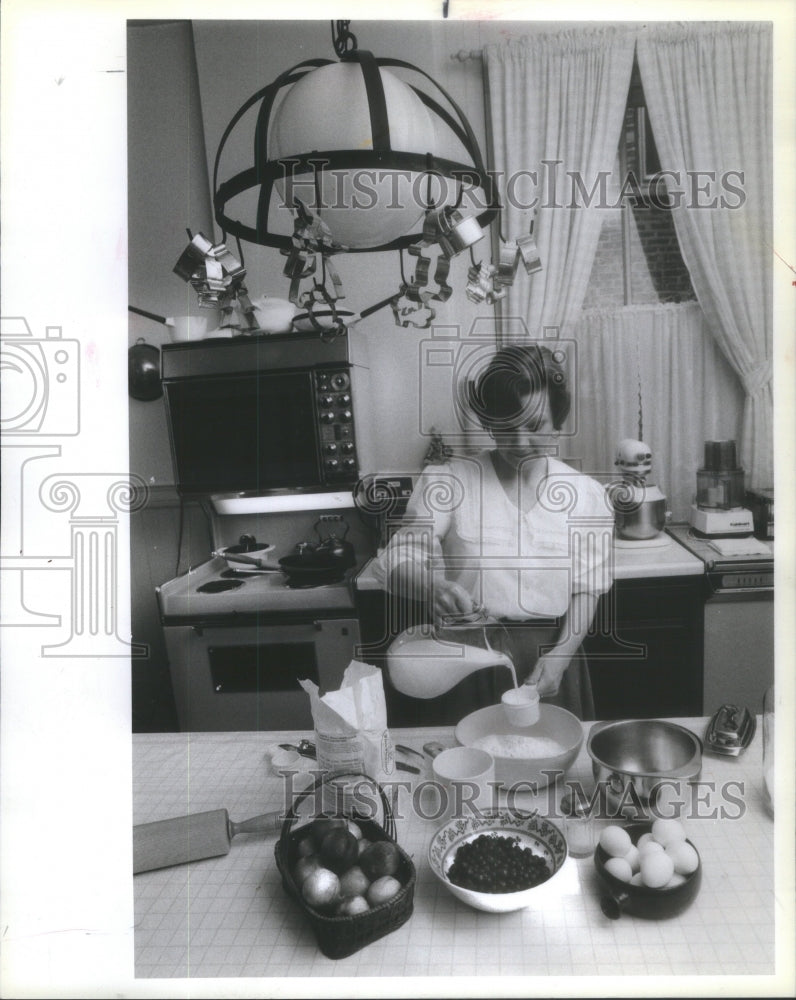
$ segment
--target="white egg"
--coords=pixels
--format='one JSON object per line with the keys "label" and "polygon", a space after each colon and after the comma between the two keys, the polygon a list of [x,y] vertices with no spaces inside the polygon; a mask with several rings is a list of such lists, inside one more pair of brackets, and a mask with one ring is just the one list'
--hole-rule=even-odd
{"label": "white egg", "polygon": [[624,857],[629,864],[633,872],[636,873],[640,871],[640,853],[638,847],[632,844],[630,849]]}
{"label": "white egg", "polygon": [[622,881],[627,882],[631,881],[633,873],[629,864],[624,858],[616,857],[611,857],[605,863],[605,870]]}
{"label": "white egg", "polygon": [[644,885],[641,873],[637,871],[630,880],[630,884],[637,886],[640,886]]}
{"label": "white egg", "polygon": [[646,832],[640,836],[637,842],[636,846],[640,849],[647,843],[652,842],[654,839],[651,832]]}
{"label": "white egg", "polygon": [[653,823],[651,830],[654,839],[665,847],[669,844],[686,840],[686,833],[682,825],[678,820],[670,818],[658,818]]}
{"label": "white egg", "polygon": [[644,886],[652,888],[660,888],[666,885],[674,873],[674,864],[672,860],[664,851],[642,854],[641,861],[641,873]]}
{"label": "white egg", "polygon": [[650,854],[662,853],[664,850],[663,845],[654,840],[647,841],[638,848],[639,852],[640,858]]}
{"label": "white egg", "polygon": [[599,840],[600,845],[611,857],[622,858],[627,854],[632,844],[630,837],[626,830],[616,825],[609,825],[602,830]]}
{"label": "white egg", "polygon": [[668,889],[675,888],[678,886],[684,884],[687,880],[685,876],[676,872],[675,872],[663,888]]}
{"label": "white egg", "polygon": [[679,841],[668,845],[665,849],[665,853],[670,856],[673,862],[675,872],[685,876],[694,873],[698,867],[699,863],[698,854],[691,844],[684,841]]}

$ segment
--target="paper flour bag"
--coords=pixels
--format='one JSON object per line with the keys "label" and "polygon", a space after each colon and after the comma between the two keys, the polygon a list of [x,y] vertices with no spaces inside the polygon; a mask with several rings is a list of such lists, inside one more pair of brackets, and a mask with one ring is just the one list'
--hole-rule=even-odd
{"label": "paper flour bag", "polygon": [[310,680],[300,680],[301,685],[310,697],[319,769],[334,772],[349,771],[365,773],[379,783],[389,778],[395,770],[394,748],[387,726],[386,704],[381,671],[371,665],[353,660],[346,669],[340,689],[320,696],[318,686]]}

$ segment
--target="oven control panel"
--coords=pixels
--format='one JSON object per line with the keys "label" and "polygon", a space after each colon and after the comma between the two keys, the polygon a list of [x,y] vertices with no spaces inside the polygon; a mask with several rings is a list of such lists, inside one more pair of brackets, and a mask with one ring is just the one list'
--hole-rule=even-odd
{"label": "oven control panel", "polygon": [[352,387],[350,372],[347,366],[333,369],[318,370],[314,373],[317,417],[319,428],[319,439],[325,478],[331,482],[345,482],[357,480],[358,472],[358,462],[354,426]]}

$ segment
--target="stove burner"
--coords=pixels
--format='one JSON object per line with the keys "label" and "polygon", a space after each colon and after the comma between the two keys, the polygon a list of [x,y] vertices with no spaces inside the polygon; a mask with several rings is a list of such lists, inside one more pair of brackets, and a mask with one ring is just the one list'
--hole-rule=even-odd
{"label": "stove burner", "polygon": [[228,579],[224,580],[212,580],[198,587],[197,590],[200,593],[217,593],[236,589],[242,585],[243,581],[239,579]]}

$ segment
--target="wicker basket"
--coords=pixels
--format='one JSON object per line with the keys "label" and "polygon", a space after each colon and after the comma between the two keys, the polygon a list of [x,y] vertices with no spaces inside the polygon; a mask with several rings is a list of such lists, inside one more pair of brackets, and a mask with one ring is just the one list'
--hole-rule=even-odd
{"label": "wicker basket", "polygon": [[291,874],[299,855],[297,849],[298,843],[306,834],[306,826],[294,829],[299,804],[308,796],[316,793],[329,778],[325,776],[297,796],[283,823],[280,837],[275,846],[275,858],[285,891],[292,897],[311,923],[321,952],[331,959],[344,958],[402,926],[412,914],[416,872],[411,859],[396,842],[394,816],[384,791],[376,782],[364,775],[336,775],[332,778],[358,778],[371,782],[378,791],[383,813],[382,826],[374,819],[362,816],[352,809],[347,817],[356,821],[367,839],[373,841],[389,841],[395,844],[399,853],[399,866],[395,877],[402,883],[402,890],[391,899],[364,913],[353,916],[332,916],[321,913],[307,904]]}

